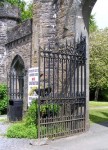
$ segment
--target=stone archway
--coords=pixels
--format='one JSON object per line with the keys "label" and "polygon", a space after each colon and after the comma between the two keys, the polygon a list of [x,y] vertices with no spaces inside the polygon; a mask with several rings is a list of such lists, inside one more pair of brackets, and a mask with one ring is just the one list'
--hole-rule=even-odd
{"label": "stone archway", "polygon": [[[13,77],[13,82],[11,86],[15,86],[13,87],[17,95],[19,91],[20,96],[19,94],[19,97],[16,96],[16,99],[19,99],[17,98],[22,99],[23,99],[23,94],[24,88],[23,90],[24,86],[24,77],[25,67],[23,59],[20,57],[22,56],[16,55],[13,60],[11,64],[11,66],[10,71],[14,78]],[[15,87],[16,85],[16,89]]]}
{"label": "stone archway", "polygon": [[24,101],[23,103],[24,91],[24,77],[25,67],[23,59],[20,57],[22,56],[16,55],[13,60],[11,64],[11,66],[10,71],[8,84],[9,88],[9,109],[8,114],[10,122],[11,121],[15,121],[20,120],[22,119],[23,109],[23,105]]}
{"label": "stone archway", "polygon": [[23,73],[24,73],[25,67],[23,59],[20,57],[22,56],[16,55],[13,60],[11,64],[10,72],[18,74]]}
{"label": "stone archway", "polygon": [[84,20],[85,27],[87,28],[87,31],[89,31],[89,20],[91,12],[94,6],[97,1],[98,0],[89,0],[85,1],[87,0],[82,0],[83,2],[82,13]]}

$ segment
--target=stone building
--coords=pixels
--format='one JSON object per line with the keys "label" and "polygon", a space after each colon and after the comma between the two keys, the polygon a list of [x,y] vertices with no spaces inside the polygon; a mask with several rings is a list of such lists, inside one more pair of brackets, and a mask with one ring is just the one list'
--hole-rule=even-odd
{"label": "stone building", "polygon": [[31,65],[31,59],[30,59],[32,54],[31,50],[32,44],[31,45],[32,37],[32,20],[28,20],[22,23],[18,23],[20,22],[20,14],[19,9],[14,6],[9,5],[11,4],[6,3],[2,3],[2,4],[0,7],[0,83],[5,82],[7,77],[7,72],[10,72],[12,62],[16,56],[20,56],[24,62],[24,64],[25,70],[29,68]]}
{"label": "stone building", "polygon": [[27,72],[28,68],[32,67],[31,66],[32,50],[32,20],[28,20],[22,23],[20,23],[20,12],[18,8],[8,3],[1,3],[0,8],[0,83],[7,83],[7,75],[9,72],[13,72],[17,69],[16,68],[14,68],[19,66],[21,72],[25,73],[24,80],[25,80],[24,85],[24,110],[28,109],[27,108],[27,89],[28,85],[27,80],[27,74],[24,72]]}
{"label": "stone building", "polygon": [[[7,74],[11,72],[15,72],[16,68],[22,68],[20,71],[24,73],[24,110],[25,112],[27,108],[28,88],[28,69],[31,67],[37,67],[38,57],[37,59],[38,53],[38,49],[41,44],[41,47],[45,46],[49,41],[54,47],[55,39],[55,31],[56,27],[55,16],[55,7],[52,7],[52,1],[42,1],[41,5],[42,7],[40,10],[38,9],[35,10],[35,2],[34,5],[34,15],[33,22],[31,18],[31,20],[24,21],[23,23],[20,23],[20,12],[18,8],[8,3],[1,3],[0,8],[0,83],[7,83]],[[35,29],[35,24],[37,24],[37,26],[38,30]],[[39,17],[35,16],[35,12],[37,16]],[[37,2],[36,6],[39,3]],[[47,11],[46,9],[47,6]]]}
{"label": "stone building", "polygon": [[7,53],[6,54],[6,49],[5,45],[7,42],[7,30],[8,30],[13,27],[16,26],[20,18],[19,17],[19,12],[18,8],[13,7],[10,5],[5,3],[1,3],[0,6],[0,83],[5,81],[6,77],[6,63],[5,61]]}
{"label": "stone building", "polygon": [[86,59],[87,57],[86,66],[86,131],[89,127],[88,114],[89,88],[89,60],[88,39],[89,17],[92,9],[97,0],[34,0],[33,15],[33,20],[28,20],[22,23],[19,23],[20,19],[20,13],[18,8],[7,3],[3,3],[0,7],[0,83],[6,82],[6,77],[8,72],[13,71],[19,65],[23,73],[25,73],[24,82],[24,107],[23,111],[26,111],[27,107],[27,87],[28,89],[27,83],[28,79],[27,78],[27,72],[28,68],[33,67],[38,67],[38,57],[39,47],[43,48],[44,46],[48,47],[48,42],[53,48],[57,45],[62,45],[66,40],[70,42],[75,40],[75,43],[79,41],[81,36],[86,36]]}

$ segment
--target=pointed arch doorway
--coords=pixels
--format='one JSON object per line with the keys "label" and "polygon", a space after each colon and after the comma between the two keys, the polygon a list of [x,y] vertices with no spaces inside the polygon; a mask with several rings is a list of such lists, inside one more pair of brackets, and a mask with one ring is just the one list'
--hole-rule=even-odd
{"label": "pointed arch doorway", "polygon": [[22,119],[23,109],[23,103],[24,87],[24,79],[25,67],[23,59],[20,57],[22,56],[16,55],[13,60],[11,64],[10,71],[10,73],[8,75],[8,83],[9,91],[8,89],[9,96],[9,100],[8,113],[8,117],[10,121],[17,121]]}

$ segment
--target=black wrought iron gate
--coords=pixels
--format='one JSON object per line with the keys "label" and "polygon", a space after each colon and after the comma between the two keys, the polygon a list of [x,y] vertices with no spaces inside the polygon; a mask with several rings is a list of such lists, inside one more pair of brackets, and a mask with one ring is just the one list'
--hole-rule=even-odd
{"label": "black wrought iron gate", "polygon": [[40,50],[39,63],[39,72],[40,76],[39,81],[39,88],[37,91],[38,96],[39,94],[38,105],[38,137],[41,138],[47,137],[51,138],[55,137],[68,136],[75,133],[82,132],[85,130],[86,98],[86,42],[85,38],[82,38],[79,44],[75,45],[75,47],[71,46],[74,44],[67,44],[67,42],[66,41],[66,45],[60,48],[60,46],[56,51],[49,48],[49,49]]}

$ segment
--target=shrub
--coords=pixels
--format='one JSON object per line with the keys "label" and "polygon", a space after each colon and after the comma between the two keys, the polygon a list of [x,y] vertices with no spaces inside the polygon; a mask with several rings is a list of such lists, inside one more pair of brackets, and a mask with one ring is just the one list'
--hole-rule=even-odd
{"label": "shrub", "polygon": [[37,121],[38,116],[37,103],[37,101],[32,101],[32,102],[29,108],[28,109],[28,110],[25,117],[25,124],[29,126],[30,125],[37,125],[37,123],[38,119]]}
{"label": "shrub", "polygon": [[0,86],[0,114],[5,114],[7,111],[8,100],[7,93],[7,89],[6,85],[2,84]]}
{"label": "shrub", "polygon": [[[37,100],[34,100],[29,108],[25,118],[26,125],[37,125],[38,121],[38,107]],[[40,113],[41,117],[45,118],[49,116],[52,117],[53,115],[56,116],[60,109],[60,106],[56,104],[52,104],[48,105],[49,104],[45,104],[41,105],[40,109]]]}
{"label": "shrub", "polygon": [[57,116],[58,112],[59,114],[60,106],[56,104],[48,104],[50,105],[46,104],[45,105],[41,105],[40,109],[40,113],[41,117],[45,118],[49,116],[50,117],[54,116],[52,115]]}
{"label": "shrub", "polygon": [[[8,129],[7,133],[7,137],[14,138],[37,138],[38,130],[38,107],[37,100],[35,100],[35,102],[34,100],[28,109],[27,113],[23,121],[19,123],[15,123],[10,127]],[[56,104],[52,104],[48,105],[47,104],[43,104],[40,108],[40,113],[41,117],[45,118],[46,116],[47,118],[48,114],[51,116],[53,115],[57,115],[58,111],[59,113],[60,108],[61,107]],[[42,126],[41,129],[41,131],[45,133],[46,132],[46,128]]]}
{"label": "shrub", "polygon": [[35,125],[27,126],[26,127],[25,123],[21,123],[23,122],[19,123],[16,123],[12,125],[12,126],[8,128],[7,135],[7,137],[12,138],[29,138],[30,139],[37,138],[37,129]]}
{"label": "shrub", "polygon": [[35,102],[37,101],[33,101],[30,107],[29,108],[27,113],[25,117],[22,122],[18,122],[13,124],[12,126],[8,128],[7,133],[7,137],[14,138],[27,138],[31,139],[33,138],[37,138],[37,133],[36,118],[37,120],[36,111],[37,111],[36,107],[36,103]]}

